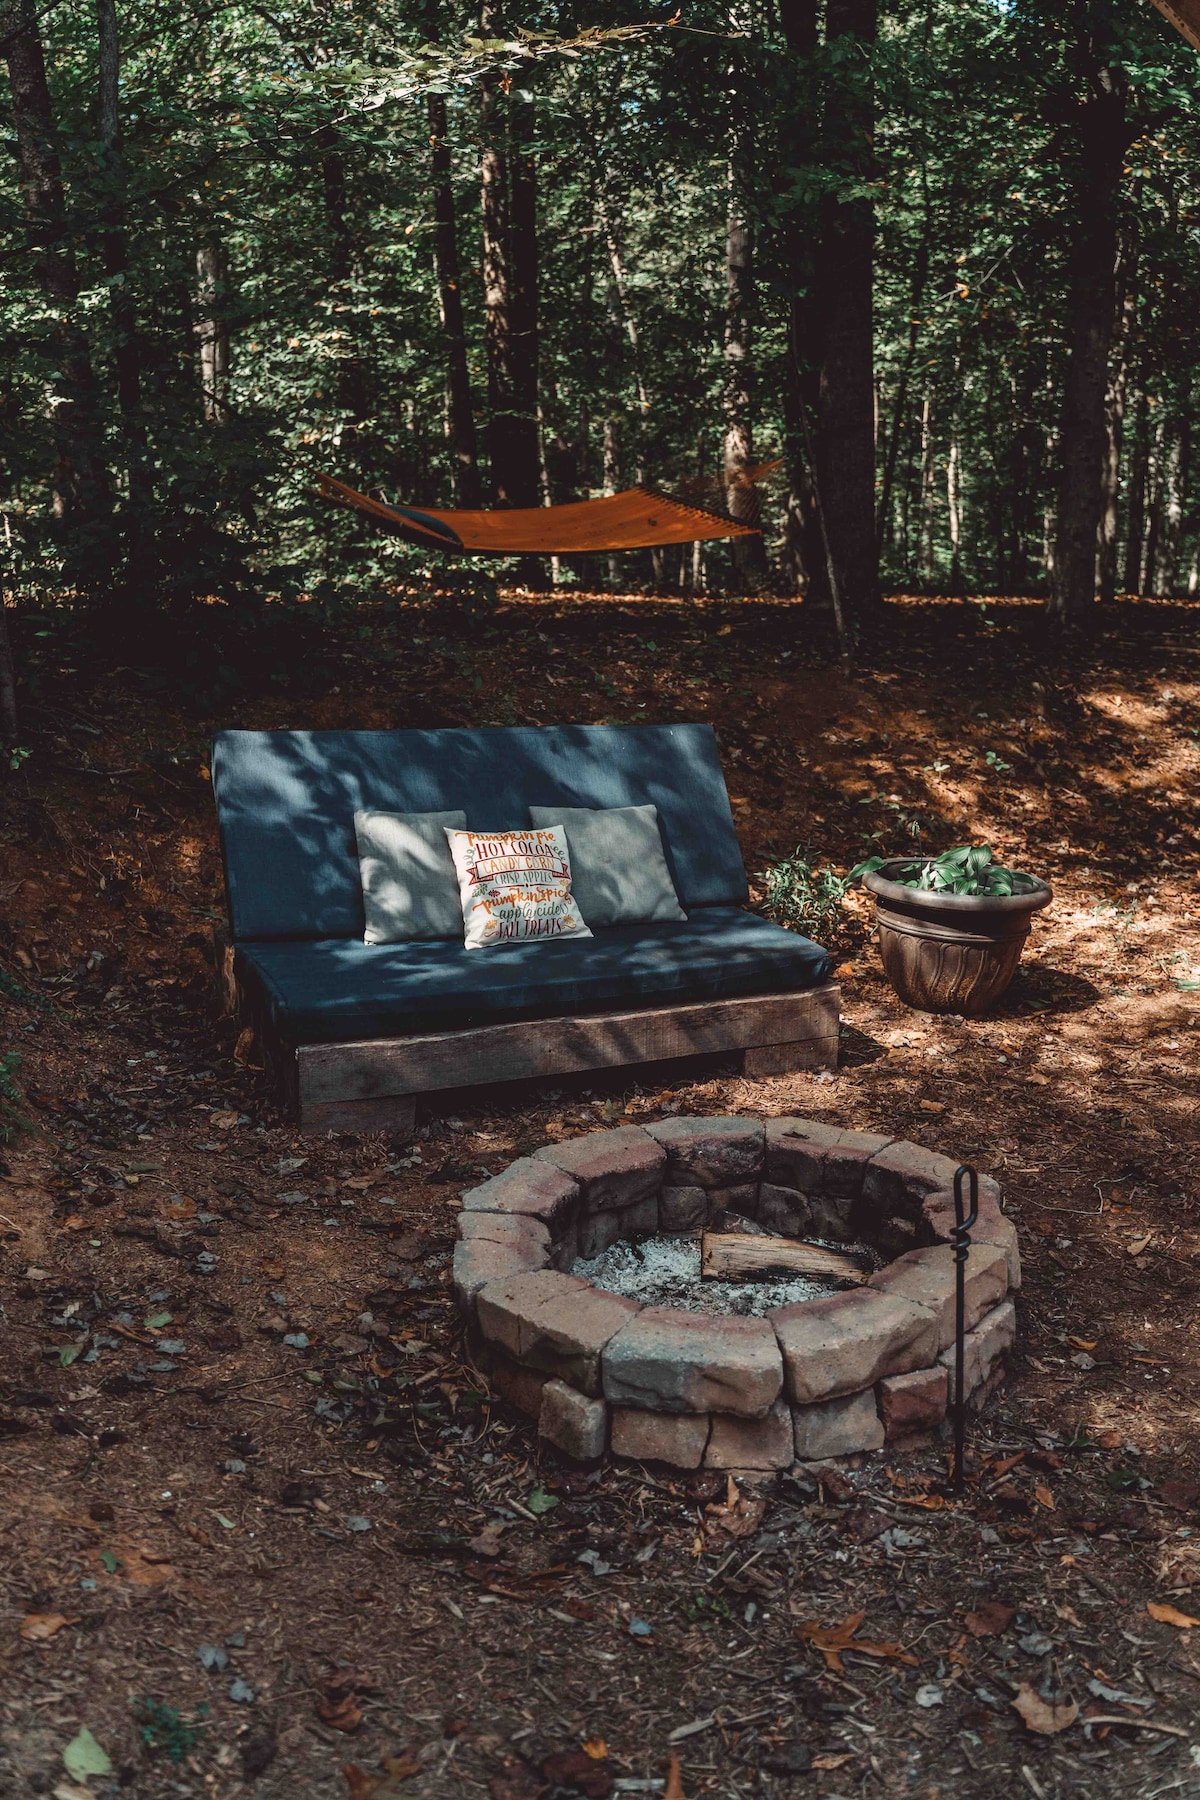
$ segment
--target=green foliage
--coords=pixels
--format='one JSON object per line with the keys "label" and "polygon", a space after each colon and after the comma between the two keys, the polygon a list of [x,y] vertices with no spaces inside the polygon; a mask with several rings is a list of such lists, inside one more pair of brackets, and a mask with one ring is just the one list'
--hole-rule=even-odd
{"label": "green foliage", "polygon": [[815,867],[806,853],[797,848],[792,855],[770,865],[756,877],[765,885],[761,911],[772,921],[819,942],[834,941],[846,933],[849,921],[842,902],[853,881],[828,867]]}
{"label": "green foliage", "polygon": [[[434,267],[427,93],[446,99],[470,372],[486,462],[488,396],[479,223],[480,80],[498,66],[534,98],[539,230],[540,408],[547,493],[562,501],[642,478],[718,503],[723,434],[725,265],[730,125],[756,146],[742,203],[756,231],[753,363],[755,454],[797,446],[784,405],[795,233],[815,237],[827,200],[869,194],[877,214],[875,298],[884,581],[908,590],[1029,591],[1044,584],[1045,519],[1054,506],[1078,150],[1072,118],[1087,85],[1069,9],[1045,0],[895,0],[869,57],[847,39],[794,55],[781,42],[778,8],[748,9],[744,35],[730,36],[729,6],[697,0],[678,29],[633,27],[608,0],[581,29],[563,0],[543,0],[501,44],[479,40],[477,7],[396,0],[285,10],[229,5],[171,16],[150,0],[120,6],[122,155],[99,146],[96,12],[88,5],[33,8],[45,41],[77,294],[68,321],[89,352],[109,503],[85,528],[54,507],[52,407],[65,321],[40,280],[14,155],[0,164],[0,375],[5,577],[27,610],[53,620],[85,599],[179,618],[199,600],[216,636],[240,636],[324,585],[355,593],[443,571],[422,553],[313,495],[318,470],[417,504],[453,503],[452,455],[444,431],[446,360]],[[1127,378],[1122,536],[1136,490],[1147,500],[1137,553],[1152,589],[1185,586],[1200,549],[1200,459],[1187,454],[1200,357],[1200,310],[1178,300],[1200,287],[1200,63],[1148,6],[1100,0],[1084,9],[1090,33],[1127,79],[1136,126],[1121,201],[1123,262],[1133,273],[1123,350]],[[864,183],[858,152],[824,127],[831,94],[874,92],[876,171]],[[220,419],[205,417],[197,351],[208,318],[230,348]],[[766,489],[765,534],[782,581],[796,574],[785,481]],[[690,551],[624,556],[621,581],[690,581]],[[189,645],[184,677],[197,696],[230,695],[225,659]],[[132,414],[119,398],[120,298],[130,306],[141,395]],[[226,272],[202,307],[196,251],[218,243]],[[710,587],[736,576],[730,548],[706,546],[700,564]],[[454,574],[463,606],[487,605],[487,577]],[[595,558],[563,565],[565,577],[596,584],[607,568]],[[127,266],[113,273],[108,233],[119,222]],[[133,649],[159,652],[172,635],[134,632]]]}
{"label": "green foliage", "polygon": [[20,1054],[13,1049],[0,1055],[0,1143],[6,1144],[14,1141],[18,1135],[30,1125],[24,1109],[24,1097],[17,1082],[16,1073],[21,1061]]}
{"label": "green foliage", "polygon": [[173,1762],[180,1762],[199,1742],[209,1709],[206,1702],[197,1707],[190,1721],[178,1710],[152,1697],[147,1697],[136,1703],[133,1710],[140,1728],[140,1734],[147,1748],[153,1752],[160,1752]]}
{"label": "green foliage", "polygon": [[[901,863],[888,877],[900,885],[931,892],[973,897],[1002,898],[1034,891],[1035,883],[1028,875],[1012,871],[995,861],[989,846],[962,846],[943,852],[938,857]],[[848,882],[856,881],[865,874],[879,871],[888,859],[874,856],[860,863],[851,871]]]}

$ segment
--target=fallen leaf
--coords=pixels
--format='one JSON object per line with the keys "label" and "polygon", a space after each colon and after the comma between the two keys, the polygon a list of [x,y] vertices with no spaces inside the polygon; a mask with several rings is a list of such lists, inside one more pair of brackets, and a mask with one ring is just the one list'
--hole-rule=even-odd
{"label": "fallen leaf", "polygon": [[1018,1712],[1027,1728],[1038,1735],[1057,1735],[1069,1728],[1077,1719],[1079,1711],[1077,1703],[1070,1699],[1053,1702],[1046,1702],[1029,1683],[1021,1683],[1016,1697],[1010,1704]]}
{"label": "fallen leaf", "polygon": [[927,1113],[936,1114],[940,1114],[945,1112],[946,1108],[946,1103],[925,1099],[919,1101],[919,1108]]}
{"label": "fallen leaf", "polygon": [[23,1640],[33,1642],[47,1641],[63,1628],[78,1623],[78,1616],[65,1616],[58,1613],[26,1614],[19,1629],[19,1635]]}
{"label": "fallen leaf", "polygon": [[1034,1497],[1041,1506],[1048,1510],[1055,1510],[1055,1502],[1052,1492],[1044,1486],[1036,1486],[1034,1490]]}
{"label": "fallen leaf", "polygon": [[217,1111],[210,1115],[209,1122],[212,1127],[223,1131],[230,1130],[237,1126],[240,1120],[240,1114],[235,1111]]}
{"label": "fallen leaf", "polygon": [[1171,1625],[1182,1630],[1187,1630],[1200,1625],[1200,1618],[1193,1617],[1182,1612],[1168,1603],[1151,1601],[1147,1603],[1146,1610],[1150,1617],[1159,1622]]}
{"label": "fallen leaf", "polygon": [[1151,1242],[1153,1236],[1152,1232],[1145,1232],[1129,1242],[1127,1246],[1127,1253],[1132,1257],[1136,1257],[1142,1254]]}
{"label": "fallen leaf", "polygon": [[726,1498],[722,1503],[710,1503],[705,1509],[704,1532],[705,1540],[710,1546],[729,1539],[738,1540],[753,1534],[758,1528],[766,1508],[766,1499],[752,1497],[742,1493],[733,1477],[728,1476]]}
{"label": "fallen leaf", "polygon": [[974,1610],[965,1614],[963,1622],[968,1632],[976,1638],[1002,1635],[1015,1616],[1016,1607],[998,1600],[990,1599],[984,1601]]}
{"label": "fallen leaf", "polygon": [[398,1757],[383,1757],[383,1775],[372,1776],[355,1764],[344,1765],[342,1771],[350,1790],[351,1800],[406,1800],[406,1796],[402,1794],[400,1784],[420,1770],[420,1757],[411,1750]]}
{"label": "fallen leaf", "polygon": [[866,1617],[864,1612],[851,1615],[837,1625],[825,1627],[815,1620],[804,1621],[797,1627],[797,1635],[823,1657],[827,1669],[835,1675],[844,1676],[843,1653],[853,1651],[873,1658],[897,1661],[915,1667],[919,1660],[896,1643],[858,1639],[856,1635]]}
{"label": "fallen leaf", "polygon": [[851,978],[855,971],[855,965],[851,962],[845,962],[835,968],[835,979],[841,980]]}
{"label": "fallen leaf", "polygon": [[595,1760],[603,1760],[608,1756],[608,1750],[606,1740],[602,1738],[585,1740],[581,1747],[586,1755]]}
{"label": "fallen leaf", "polygon": [[74,1779],[82,1781],[93,1775],[106,1775],[112,1773],[112,1764],[106,1752],[87,1727],[83,1727],[62,1752],[63,1763],[69,1775]]}
{"label": "fallen leaf", "polygon": [[1074,1348],[1082,1351],[1089,1352],[1093,1351],[1097,1346],[1099,1340],[1085,1340],[1079,1337],[1073,1336],[1069,1336],[1067,1342]]}
{"label": "fallen leaf", "polygon": [[663,1800],[687,1800],[682,1783],[680,1758],[676,1755],[670,1755],[666,1783],[663,1793]]}
{"label": "fallen leaf", "polygon": [[358,1695],[371,1691],[373,1685],[359,1676],[352,1667],[330,1669],[324,1678],[315,1702],[315,1710],[322,1721],[336,1729],[349,1733],[357,1729],[364,1716],[358,1702]]}
{"label": "fallen leaf", "polygon": [[843,1754],[822,1754],[812,1760],[811,1766],[814,1770],[831,1771],[840,1768],[853,1761],[855,1757],[850,1753]]}

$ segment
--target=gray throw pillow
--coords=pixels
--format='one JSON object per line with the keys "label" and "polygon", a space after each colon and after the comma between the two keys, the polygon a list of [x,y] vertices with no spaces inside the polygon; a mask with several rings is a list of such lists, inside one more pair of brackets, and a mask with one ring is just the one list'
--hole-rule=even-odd
{"label": "gray throw pillow", "polygon": [[595,809],[547,806],[530,806],[530,822],[537,829],[560,823],[566,831],[572,875],[572,890],[584,920],[590,927],[601,928],[624,923],[686,920],[673,885],[664,852],[655,805],[649,804],[621,808]]}
{"label": "gray throw pillow", "polygon": [[445,827],[465,829],[466,813],[458,810],[413,814],[357,810],[354,815],[366,925],[363,941],[376,944],[463,937],[463,920],[456,873],[445,835]]}

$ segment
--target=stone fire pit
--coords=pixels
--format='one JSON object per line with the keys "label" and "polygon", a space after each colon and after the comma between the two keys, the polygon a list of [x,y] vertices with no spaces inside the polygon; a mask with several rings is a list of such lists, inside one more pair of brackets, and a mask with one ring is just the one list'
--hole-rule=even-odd
{"label": "stone fire pit", "polygon": [[[523,1157],[464,1196],[454,1260],[455,1289],[496,1390],[536,1419],[541,1436],[570,1458],[594,1462],[606,1453],[694,1468],[769,1470],[919,1440],[937,1429],[946,1415],[954,1353],[953,1159],[906,1142],[792,1118],[769,1119],[684,1117],[587,1134]],[[772,1308],[764,1317],[718,1316],[608,1292],[572,1271],[619,1241],[698,1233],[733,1214],[782,1236],[869,1245],[891,1260],[859,1286]],[[966,1271],[966,1384],[977,1405],[996,1382],[1016,1330],[1011,1294],[1021,1283],[1017,1239],[994,1180],[984,1176]]]}

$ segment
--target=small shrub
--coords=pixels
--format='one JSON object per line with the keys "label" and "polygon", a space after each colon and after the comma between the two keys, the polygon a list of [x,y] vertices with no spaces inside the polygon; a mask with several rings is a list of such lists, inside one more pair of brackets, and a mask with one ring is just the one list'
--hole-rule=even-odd
{"label": "small shrub", "polygon": [[28,1129],[29,1121],[24,1109],[24,1099],[16,1079],[16,1072],[20,1064],[20,1054],[15,1051],[9,1051],[0,1056],[0,1144],[12,1143],[24,1129]]}
{"label": "small shrub", "polygon": [[209,1710],[207,1702],[198,1707],[191,1722],[176,1709],[153,1698],[144,1698],[133,1707],[143,1741],[150,1752],[161,1752],[171,1761],[180,1762],[199,1742],[203,1726],[202,1722]]}
{"label": "small shrub", "polygon": [[831,869],[814,867],[808,856],[798,848],[792,855],[772,864],[756,877],[765,887],[762,910],[767,918],[789,929],[824,943],[844,938],[853,926],[843,904],[852,880]]}

